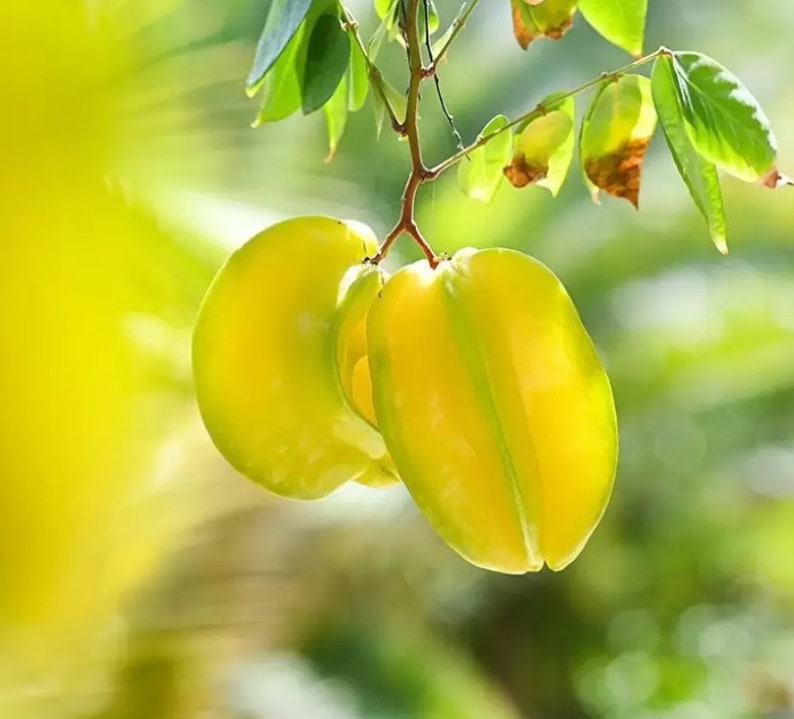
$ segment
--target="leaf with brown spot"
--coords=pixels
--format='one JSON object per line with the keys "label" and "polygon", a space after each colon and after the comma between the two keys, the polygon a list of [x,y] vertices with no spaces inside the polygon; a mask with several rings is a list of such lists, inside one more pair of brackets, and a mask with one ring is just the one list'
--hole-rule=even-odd
{"label": "leaf with brown spot", "polygon": [[519,44],[523,50],[526,50],[534,37],[535,28],[530,15],[528,7],[520,0],[511,0],[512,6],[512,14],[514,30],[514,34]]}
{"label": "leaf with brown spot", "polygon": [[559,39],[570,29],[578,0],[511,0],[514,34],[521,47],[526,50],[533,40],[543,37],[547,37],[551,39]]}
{"label": "leaf with brown spot", "polygon": [[589,179],[599,188],[613,196],[626,199],[638,210],[638,203],[642,163],[650,138],[628,141],[623,147],[608,155],[597,158],[590,158],[585,161],[585,171]]}
{"label": "leaf with brown spot", "polygon": [[514,157],[510,165],[504,168],[504,173],[508,180],[515,188],[519,189],[535,183],[546,178],[548,174],[548,167],[541,165],[531,164],[525,156],[519,154]]}
{"label": "leaf with brown spot", "polygon": [[569,97],[562,101],[557,100],[552,96],[541,102],[541,106],[553,109],[524,126],[516,136],[512,161],[504,170],[505,175],[514,187],[521,188],[531,184],[535,184],[547,188],[555,197],[563,183],[573,158],[574,140],[575,104],[573,98]]}
{"label": "leaf with brown spot", "polygon": [[598,202],[598,192],[602,190],[613,196],[626,199],[638,208],[642,166],[645,153],[656,126],[657,118],[652,96],[650,80],[640,75],[626,75],[615,81],[604,81],[593,100],[583,123],[580,138],[580,155],[586,183],[590,188],[594,201]]}
{"label": "leaf with brown spot", "polygon": [[778,171],[777,168],[773,168],[760,179],[760,183],[764,186],[770,189],[775,189],[784,186],[794,186],[794,180]]}

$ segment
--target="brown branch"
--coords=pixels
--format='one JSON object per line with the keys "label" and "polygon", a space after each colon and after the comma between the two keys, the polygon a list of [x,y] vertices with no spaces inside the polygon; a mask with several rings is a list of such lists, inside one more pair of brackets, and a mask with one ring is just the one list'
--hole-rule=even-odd
{"label": "brown branch", "polygon": [[403,234],[409,234],[423,251],[432,267],[438,265],[438,258],[422,235],[416,223],[414,215],[416,196],[419,186],[430,178],[430,172],[424,164],[422,156],[418,117],[421,85],[425,77],[422,61],[421,44],[419,25],[419,12],[421,0],[407,0],[407,11],[404,16],[403,27],[406,42],[410,75],[407,102],[406,117],[401,129],[403,134],[407,137],[411,156],[411,171],[402,196],[402,209],[398,221],[385,238],[372,262],[377,264],[385,257],[396,240]]}

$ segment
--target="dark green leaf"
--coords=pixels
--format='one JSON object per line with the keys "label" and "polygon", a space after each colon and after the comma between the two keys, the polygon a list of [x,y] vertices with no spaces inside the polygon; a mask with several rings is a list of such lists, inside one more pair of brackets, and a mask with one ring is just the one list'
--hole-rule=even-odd
{"label": "dark green leaf", "polygon": [[325,14],[320,17],[312,29],[307,48],[305,64],[303,68],[301,89],[303,113],[308,114],[322,107],[334,93],[346,71],[350,60],[350,42],[348,34],[344,31],[336,15]]}
{"label": "dark green leaf", "polygon": [[383,19],[387,18],[391,19],[394,15],[394,10],[399,0],[374,0],[374,7],[379,18]]}
{"label": "dark green leaf", "polygon": [[313,0],[273,0],[261,35],[256,48],[254,62],[246,82],[246,88],[249,95],[255,94],[258,89],[263,78],[285,49],[303,21],[311,6]]}
{"label": "dark green leaf", "polygon": [[658,116],[672,156],[680,174],[684,180],[696,205],[707,222],[712,240],[716,246],[723,254],[727,253],[725,212],[716,165],[701,156],[691,143],[683,114],[672,57],[663,54],[655,62],[652,75],[652,93]]}
{"label": "dark green leaf", "polygon": [[648,0],[580,0],[578,7],[584,17],[593,28],[606,39],[635,56],[640,56],[642,51]]}
{"label": "dark green leaf", "polygon": [[267,122],[277,121],[287,117],[301,107],[300,87],[296,70],[296,60],[301,43],[303,39],[304,26],[302,25],[292,38],[279,58],[266,75],[262,84],[262,97],[259,111],[253,125],[255,127]]}
{"label": "dark green leaf", "polygon": [[701,155],[734,176],[749,182],[760,180],[774,167],[776,156],[776,143],[767,118],[757,101],[737,78],[713,59],[696,52],[675,52],[671,61],[676,91],[691,142]]}
{"label": "dark green leaf", "polygon": [[[471,198],[487,204],[491,202],[503,178],[503,169],[510,161],[513,141],[511,131],[503,131],[484,145],[473,151],[460,161],[458,168],[458,183],[463,192]],[[505,127],[509,121],[505,116],[499,115],[490,120],[480,133],[480,137],[485,137]]]}

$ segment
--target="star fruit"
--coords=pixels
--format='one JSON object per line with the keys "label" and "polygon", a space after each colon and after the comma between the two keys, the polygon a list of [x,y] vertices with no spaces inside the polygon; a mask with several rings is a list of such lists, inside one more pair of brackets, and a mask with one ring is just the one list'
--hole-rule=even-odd
{"label": "star fruit", "polygon": [[251,239],[227,261],[210,288],[201,309],[192,345],[197,396],[204,421],[217,447],[238,470],[279,495],[298,498],[322,497],[350,479],[376,487],[402,479],[419,508],[448,546],[477,566],[507,573],[562,569],[577,557],[602,517],[611,493],[618,449],[615,409],[610,384],[594,346],[562,284],[546,266],[522,253],[507,249],[463,250],[431,267],[426,259],[403,268],[389,278],[367,259],[378,251],[373,233],[363,225],[320,217],[301,217],[278,224]]}
{"label": "star fruit", "polygon": [[269,227],[233,253],[218,273],[202,303],[193,338],[193,367],[198,404],[205,424],[217,448],[236,469],[277,495],[306,499],[322,497],[351,479],[375,486],[395,481],[382,438],[373,423],[365,350],[361,349],[369,299],[382,288],[382,276],[375,266],[361,263],[378,250],[372,230],[361,224],[317,216],[294,218]]}
{"label": "star fruit", "polygon": [[379,426],[399,474],[420,509],[447,544],[475,565],[507,573],[537,571],[545,564],[557,571],[577,557],[603,514],[611,492],[617,456],[616,418],[611,388],[596,351],[566,291],[555,275],[539,262],[519,252],[505,249],[462,250],[433,269],[425,259],[399,270],[387,282],[370,309],[367,329],[375,411]]}

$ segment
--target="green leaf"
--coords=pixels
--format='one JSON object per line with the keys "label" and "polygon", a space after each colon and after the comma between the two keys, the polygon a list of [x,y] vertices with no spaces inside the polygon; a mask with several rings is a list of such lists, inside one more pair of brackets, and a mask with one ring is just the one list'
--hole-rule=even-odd
{"label": "green leaf", "polygon": [[434,58],[438,56],[443,48],[444,48],[454,32],[456,27],[455,21],[453,21],[447,28],[442,35],[436,38],[431,45],[432,53]]}
{"label": "green leaf", "polygon": [[758,181],[773,169],[777,151],[776,142],[767,118],[757,101],[737,78],[713,59],[696,52],[675,52],[671,61],[675,86],[688,134],[693,145],[701,155],[734,176],[749,182]]}
{"label": "green leaf", "polygon": [[259,112],[252,126],[256,127],[264,123],[277,121],[287,117],[300,108],[301,104],[300,86],[296,69],[296,61],[303,38],[304,26],[302,24],[269,72],[265,75],[264,80],[261,84],[262,96]]}
{"label": "green leaf", "polygon": [[348,99],[348,108],[350,112],[355,112],[361,109],[365,102],[369,88],[369,73],[367,61],[358,43],[352,41],[350,64],[348,70],[348,86],[349,90]]}
{"label": "green leaf", "polygon": [[373,63],[376,61],[387,33],[387,25],[385,20],[383,20],[373,34],[366,46],[367,53]]}
{"label": "green leaf", "polygon": [[345,128],[348,114],[349,92],[348,76],[343,77],[331,98],[323,107],[328,134],[329,146],[329,153],[325,159],[327,163],[333,159]]}
{"label": "green leaf", "polygon": [[320,16],[313,28],[309,37],[301,84],[302,106],[304,114],[308,114],[322,107],[331,97],[338,86],[347,69],[350,59],[350,41],[348,35],[343,29],[336,15],[326,14]]}
{"label": "green leaf", "polygon": [[642,56],[644,34],[648,0],[580,0],[578,7],[584,17],[593,28],[607,40],[637,57]]}
{"label": "green leaf", "polygon": [[405,94],[399,91],[384,78],[380,78],[385,92],[386,98],[398,122],[404,122],[407,114],[407,99]]}
{"label": "green leaf", "polygon": [[391,19],[394,15],[394,9],[399,0],[374,0],[374,7],[379,18],[384,19],[388,18]]}
{"label": "green leaf", "polygon": [[613,196],[629,200],[634,206],[638,207],[642,165],[647,147],[655,129],[657,119],[649,79],[638,75],[625,75],[614,81],[610,80],[603,83],[593,100],[583,124],[580,139],[580,157],[587,181],[596,202],[600,188]]}
{"label": "green leaf", "polygon": [[377,91],[373,91],[372,95],[373,99],[373,107],[376,130],[376,138],[379,139],[382,133],[382,129],[386,114],[386,106],[381,96]]}
{"label": "green leaf", "polygon": [[404,43],[399,25],[400,12],[399,7],[400,0],[375,0],[375,7],[378,17],[381,18],[383,30],[379,42],[382,42],[383,36],[388,36],[390,40],[398,40],[402,43]]}
{"label": "green leaf", "polygon": [[727,254],[726,235],[726,224],[723,200],[716,166],[701,156],[691,143],[687,130],[678,88],[673,58],[667,55],[661,55],[655,62],[652,75],[652,93],[659,120],[674,162],[694,201],[707,223],[712,240],[721,253]]}
{"label": "green leaf", "polygon": [[246,92],[252,97],[258,90],[261,82],[266,74],[281,55],[305,18],[312,4],[312,0],[273,0],[261,35],[256,48],[253,65],[246,81]]}
{"label": "green leaf", "polygon": [[394,24],[393,22],[398,0],[386,0],[385,6],[382,0],[376,0],[375,7],[381,22],[370,39],[367,45],[367,53],[373,63],[376,60],[382,46],[384,40],[389,34]]}
{"label": "green leaf", "polygon": [[[487,204],[491,202],[503,178],[503,168],[509,163],[513,145],[512,134],[508,131],[504,131],[462,159],[458,167],[458,182],[460,187],[467,196]],[[507,126],[509,122],[505,116],[499,115],[489,121],[478,137],[485,137]]]}
{"label": "green leaf", "polygon": [[526,49],[533,40],[543,37],[558,39],[562,37],[572,25],[572,20],[578,0],[543,0],[543,2],[527,4],[526,0],[511,0],[514,34],[522,49]]}
{"label": "green leaf", "polygon": [[383,123],[387,113],[386,103],[387,102],[398,122],[403,123],[407,113],[407,98],[381,76],[379,82],[384,92],[386,99],[385,103],[379,91],[375,88],[373,83],[372,98],[373,96],[377,138],[379,138],[382,130]]}
{"label": "green leaf", "polygon": [[[433,0],[429,0],[428,5],[428,13],[427,18],[428,30],[431,35],[437,32],[440,26],[440,18],[435,4]],[[422,9],[421,20],[421,28],[423,34],[424,32],[424,25],[425,19],[424,12]]]}
{"label": "green leaf", "polygon": [[519,188],[532,184],[536,184],[549,190],[553,196],[557,195],[564,181],[572,162],[574,150],[575,103],[571,97],[555,103],[553,95],[541,102],[542,107],[553,108],[544,115],[528,123],[515,138],[513,156],[510,165],[504,168],[504,173],[513,186]]}

